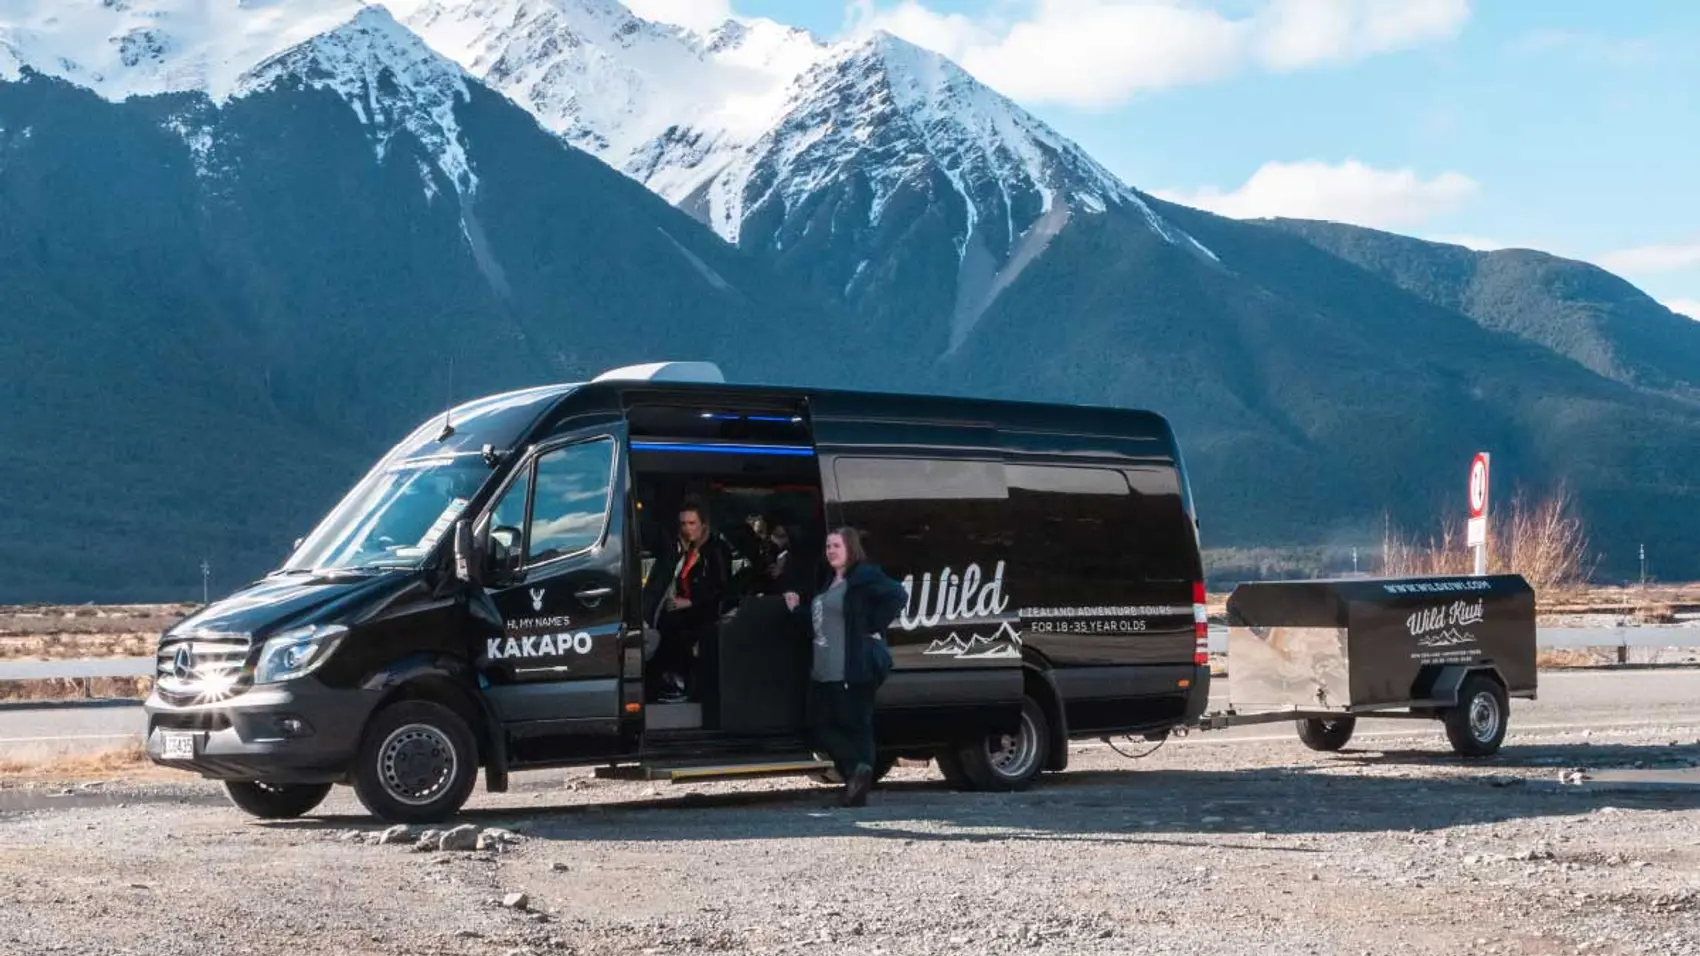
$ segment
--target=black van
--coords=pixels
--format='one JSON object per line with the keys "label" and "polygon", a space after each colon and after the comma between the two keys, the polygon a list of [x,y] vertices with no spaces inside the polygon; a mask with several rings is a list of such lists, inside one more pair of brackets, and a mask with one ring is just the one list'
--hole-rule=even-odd
{"label": "black van", "polygon": [[[600,774],[676,781],[828,771],[806,743],[803,720],[811,644],[780,593],[785,581],[813,580],[828,526],[860,528],[873,559],[908,588],[910,604],[885,635],[896,665],[875,699],[881,772],[901,757],[932,758],[957,788],[1011,790],[1067,765],[1067,740],[1129,734],[1157,737],[1200,716],[1208,696],[1202,575],[1195,512],[1174,433],[1162,416],[1134,410],[730,385],[706,363],[662,363],[612,371],[588,383],[534,388],[468,402],[428,421],[389,452],[273,573],[171,628],[159,640],[157,681],[147,704],[147,749],[154,762],[223,780],[238,807],[262,818],[294,817],[314,809],[335,783],[349,783],[375,816],[424,823],[455,815],[483,770],[488,790],[503,791],[510,770],[597,764]],[[731,583],[695,653],[692,699],[656,704],[646,682],[648,571],[669,552],[685,500],[700,501],[730,560]]]}

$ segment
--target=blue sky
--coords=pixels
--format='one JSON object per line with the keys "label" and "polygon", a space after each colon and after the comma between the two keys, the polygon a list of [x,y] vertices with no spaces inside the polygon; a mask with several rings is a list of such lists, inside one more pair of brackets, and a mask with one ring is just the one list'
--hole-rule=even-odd
{"label": "blue sky", "polygon": [[879,26],[947,54],[1075,140],[1133,186],[1230,215],[1296,215],[1347,221],[1481,247],[1524,246],[1601,263],[1680,311],[1700,316],[1700,104],[1700,4],[1687,0],[913,0],[631,0],[640,14],[679,21],[710,19],[726,10],[806,27],[827,38]]}

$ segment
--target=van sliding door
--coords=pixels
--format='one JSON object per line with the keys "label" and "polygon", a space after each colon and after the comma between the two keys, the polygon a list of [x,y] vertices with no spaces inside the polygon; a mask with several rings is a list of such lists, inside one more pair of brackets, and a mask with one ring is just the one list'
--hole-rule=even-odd
{"label": "van sliding door", "polygon": [[959,731],[966,722],[1001,727],[1016,722],[1023,689],[1017,596],[1009,588],[1015,535],[1007,520],[1007,492],[1002,459],[992,429],[950,424],[835,419],[816,407],[814,425],[832,521],[862,531],[872,561],[906,586],[909,604],[886,635],[897,668],[878,696],[881,737],[889,743],[929,743]]}

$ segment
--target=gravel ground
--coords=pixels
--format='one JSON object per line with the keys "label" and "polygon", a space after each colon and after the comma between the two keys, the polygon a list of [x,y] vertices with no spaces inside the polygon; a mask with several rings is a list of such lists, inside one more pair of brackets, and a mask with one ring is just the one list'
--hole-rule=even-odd
{"label": "gravel ground", "polygon": [[1689,723],[1574,736],[1515,735],[1497,760],[1462,764],[1435,733],[1367,740],[1338,756],[1312,755],[1277,726],[1263,739],[1181,739],[1132,764],[1101,747],[1076,745],[1074,769],[1020,795],[950,793],[931,767],[899,767],[865,810],[837,809],[828,787],[788,780],[681,787],[595,780],[583,771],[521,775],[508,795],[477,794],[464,822],[519,834],[475,852],[417,851],[409,839],[386,846],[346,789],[338,789],[314,820],[252,823],[227,806],[217,786],[173,775],[72,786],[14,780],[0,791],[0,954],[239,954],[248,953],[455,954],[943,953],[1418,954],[1700,953],[1700,788],[1608,790],[1573,783],[1577,769],[1700,767],[1700,725]]}

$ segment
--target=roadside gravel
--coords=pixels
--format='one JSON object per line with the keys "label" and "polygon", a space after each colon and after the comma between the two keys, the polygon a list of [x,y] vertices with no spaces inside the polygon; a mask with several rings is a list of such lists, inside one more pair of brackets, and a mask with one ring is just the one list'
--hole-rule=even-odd
{"label": "roadside gravel", "polygon": [[945,790],[933,768],[899,767],[866,810],[836,809],[830,788],[787,780],[677,787],[595,780],[585,772],[519,775],[510,794],[478,794],[464,820],[483,835],[470,851],[419,850],[420,829],[389,835],[340,787],[315,819],[278,824],[247,822],[212,785],[185,778],[75,785],[0,785],[0,952],[23,954],[591,954],[816,953],[1277,954],[1700,954],[1700,789],[1610,791],[1569,783],[1615,767],[1682,770],[1700,765],[1700,727],[1687,724],[1566,737],[1515,735],[1496,761],[1460,763],[1435,733],[1365,740],[1340,756],[1311,754],[1275,726],[1270,739],[1177,741],[1132,764],[1099,746],[1077,747],[1072,770],[1020,795],[960,794]]}

